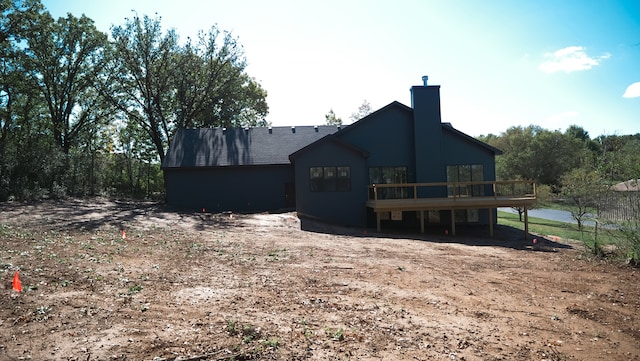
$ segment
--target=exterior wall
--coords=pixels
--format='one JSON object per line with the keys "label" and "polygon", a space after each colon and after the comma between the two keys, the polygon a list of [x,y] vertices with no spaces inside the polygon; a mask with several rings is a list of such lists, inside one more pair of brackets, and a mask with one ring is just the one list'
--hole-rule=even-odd
{"label": "exterior wall", "polygon": [[[446,175],[446,165],[483,164],[483,180],[488,181],[492,181],[496,179],[495,170],[495,155],[487,149],[460,136],[448,131],[443,130],[443,171]],[[487,209],[482,209],[478,211],[480,224],[488,224],[489,218]],[[441,219],[450,223],[450,212],[441,212]],[[491,186],[486,186],[484,190],[485,194],[491,194],[492,190]],[[497,210],[493,209],[494,214],[493,217],[495,224],[497,221]]]}
{"label": "exterior wall", "polygon": [[443,131],[443,146],[442,171],[445,177],[442,181],[446,181],[446,175],[445,171],[447,165],[478,164],[483,164],[484,176],[484,180],[495,180],[495,159],[494,154],[487,149],[478,144],[473,143],[447,131]]}
{"label": "exterior wall", "polygon": [[199,211],[205,208],[207,212],[219,212],[232,210],[238,212],[256,212],[280,210],[286,208],[285,185],[294,181],[293,172],[293,167],[288,165],[280,166],[255,166],[225,167],[198,169],[165,169],[167,202],[170,206]]}
{"label": "exterior wall", "polygon": [[[366,210],[365,203],[367,199],[367,192],[366,183],[368,177],[364,159],[362,155],[328,140],[306,151],[295,159],[296,203],[296,209],[300,214],[317,218],[340,225],[357,226],[362,226],[366,224]],[[310,191],[310,167],[340,166],[350,166],[351,186],[350,191],[337,191],[329,192],[325,191],[315,192]]]}
{"label": "exterior wall", "polygon": [[398,107],[391,107],[385,111],[377,113],[354,125],[354,129],[336,134],[342,140],[370,153],[366,161],[366,172],[364,182],[360,184],[366,194],[366,188],[369,184],[368,167],[377,167],[406,166],[408,182],[415,182],[415,150],[413,142],[413,121],[411,113]]}
{"label": "exterior wall", "polygon": [[[294,152],[294,164],[273,166],[231,166],[208,168],[164,169],[167,189],[167,204],[176,207],[214,212],[231,210],[239,212],[254,212],[278,210],[292,207],[292,199],[285,196],[291,194],[295,183],[295,206],[298,213],[341,225],[364,226],[372,219],[372,212],[366,208],[365,203],[368,197],[369,169],[373,167],[407,167],[407,183],[446,182],[446,165],[483,164],[484,180],[495,180],[495,163],[493,151],[454,130],[449,129],[441,124],[439,86],[415,86],[411,89],[413,110],[396,102],[381,109],[328,138],[305,148],[302,152]],[[310,191],[310,167],[350,166],[351,186],[350,191]],[[402,221],[391,220],[387,222],[401,226],[415,227],[418,223],[416,212],[406,212]],[[447,197],[447,189],[420,190],[419,197]],[[451,218],[448,210],[441,210],[440,215],[440,224],[449,224]],[[479,223],[488,223],[489,215],[488,210],[479,210]],[[350,144],[355,148],[345,146],[342,142]],[[488,186],[485,195],[492,190]],[[366,157],[359,150],[368,153]]]}
{"label": "exterior wall", "polygon": [[415,125],[415,132],[412,137],[415,143],[416,161],[416,182],[438,182],[443,181],[446,176],[443,169],[441,160],[443,155],[444,140],[442,138],[442,131],[440,105],[440,86],[413,86],[411,90],[413,114]]}

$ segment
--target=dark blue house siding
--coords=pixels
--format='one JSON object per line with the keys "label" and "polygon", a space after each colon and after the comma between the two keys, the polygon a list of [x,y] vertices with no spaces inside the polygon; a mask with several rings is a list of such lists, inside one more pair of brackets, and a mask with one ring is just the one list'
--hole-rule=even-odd
{"label": "dark blue house siding", "polygon": [[[161,167],[165,173],[168,205],[196,210],[251,212],[270,211],[295,208],[299,214],[342,225],[366,226],[368,221],[377,221],[373,211],[366,207],[371,168],[377,168],[376,175],[388,167],[406,167],[406,176],[394,177],[402,182],[414,183],[447,182],[446,165],[464,165],[483,164],[483,180],[495,180],[495,157],[500,151],[457,130],[447,123],[440,122],[440,86],[429,86],[425,85],[411,87],[411,108],[395,101],[346,127],[325,126],[192,129],[179,129]],[[310,172],[312,167],[350,167],[350,188],[346,190],[343,183],[319,183],[315,178],[312,190]],[[385,220],[389,225],[412,228],[418,227],[419,212],[410,211],[403,214],[402,220]],[[447,187],[420,187],[418,197],[447,197]],[[440,213],[440,226],[451,221],[451,210],[443,209]],[[478,217],[481,224],[489,221],[488,210],[480,210]],[[468,222],[475,222],[476,212],[464,214]],[[329,188],[321,189],[320,184],[329,184]],[[387,177],[385,181],[398,182]]]}
{"label": "dark blue house siding", "polygon": [[[331,141],[326,141],[309,148],[293,159],[295,167],[296,195],[296,209],[300,215],[307,216],[342,225],[359,226],[366,224],[366,210],[365,203],[367,199],[367,182],[368,176],[363,154]],[[329,167],[331,166],[339,167],[344,166],[350,166],[351,182],[350,191],[322,191],[316,192],[310,190],[310,167]]]}
{"label": "dark blue house siding", "polygon": [[[287,207],[287,196],[285,192],[287,185],[294,183],[294,174],[292,165],[281,165],[277,166],[251,166],[181,169],[177,170],[165,169],[167,193],[167,203],[174,207],[199,211],[204,208],[207,212],[235,211],[240,212],[256,212],[280,210]],[[292,192],[289,197],[295,196]]]}
{"label": "dark blue house siding", "polygon": [[451,165],[472,164],[483,164],[485,180],[491,180],[495,179],[495,162],[494,155],[491,151],[479,143],[476,143],[462,137],[453,131],[448,130],[446,126],[443,129],[443,166]]}
{"label": "dark blue house siding", "polygon": [[[448,126],[443,126],[443,166],[452,165],[458,165],[483,164],[483,176],[484,180],[495,180],[495,155],[491,150],[481,143],[467,136]],[[478,223],[483,224],[488,224],[489,218],[487,209],[482,209],[478,211],[479,219]],[[443,212],[441,219],[450,219],[450,212]],[[485,194],[491,194],[492,190],[490,186],[485,186]],[[492,219],[497,220],[497,211],[493,210],[494,214]]]}
{"label": "dark blue house siding", "polygon": [[413,121],[410,108],[395,102],[364,118],[357,123],[336,134],[342,140],[366,151],[370,154],[367,160],[367,176],[362,186],[369,186],[368,167],[384,167],[403,166],[407,167],[408,182],[415,182],[415,154],[413,140]]}
{"label": "dark blue house siding", "polygon": [[441,138],[442,129],[440,107],[440,86],[413,86],[411,89],[413,113],[413,120],[415,124],[415,128],[412,136],[415,142],[416,166],[416,182],[422,183],[443,181],[445,174],[442,166],[443,146],[446,142]]}

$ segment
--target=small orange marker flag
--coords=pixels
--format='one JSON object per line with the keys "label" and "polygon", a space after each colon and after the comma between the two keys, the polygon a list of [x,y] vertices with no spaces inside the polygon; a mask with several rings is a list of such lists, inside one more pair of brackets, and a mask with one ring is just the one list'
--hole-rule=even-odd
{"label": "small orange marker flag", "polygon": [[18,292],[21,292],[22,290],[21,282],[20,281],[18,271],[16,271],[14,275],[12,285],[14,290]]}
{"label": "small orange marker flag", "polygon": [[123,228],[122,233],[122,239],[126,239],[126,232]]}

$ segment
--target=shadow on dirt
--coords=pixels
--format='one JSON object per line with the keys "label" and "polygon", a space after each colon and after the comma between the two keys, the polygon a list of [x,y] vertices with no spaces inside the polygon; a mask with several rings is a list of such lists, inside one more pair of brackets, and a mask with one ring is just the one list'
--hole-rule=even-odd
{"label": "shadow on dirt", "polygon": [[162,203],[121,200],[109,200],[97,198],[70,199],[51,201],[23,202],[6,202],[0,203],[0,211],[4,218],[11,218],[13,222],[59,231],[78,230],[86,230],[90,231],[106,228],[126,229],[130,225],[141,225],[151,228],[156,227],[177,226],[198,231],[206,230],[211,228],[224,229],[242,226],[233,221],[228,214],[222,213],[217,214],[207,213],[188,212],[168,207]]}
{"label": "shadow on dirt", "polygon": [[324,233],[355,237],[384,238],[417,240],[435,243],[452,243],[473,246],[480,246],[503,247],[518,250],[553,252],[557,249],[570,249],[574,247],[538,235],[528,234],[526,241],[523,231],[515,228],[502,225],[494,225],[494,236],[490,238],[488,226],[457,226],[455,237],[450,234],[447,227],[430,227],[425,229],[425,233],[419,233],[397,229],[379,232],[371,229],[359,229],[328,224],[316,220],[300,217],[301,229],[309,232]]}
{"label": "shadow on dirt", "polygon": [[[99,198],[88,198],[24,203],[20,202],[0,202],[0,220],[7,219],[13,223],[58,231],[86,230],[91,231],[107,228],[121,230],[133,227],[155,228],[174,227],[196,231],[230,230],[253,226],[262,227],[279,226],[298,228],[298,223],[291,221],[296,217],[295,212],[275,213],[239,214],[227,212],[219,213],[208,213],[175,209],[158,202],[146,202],[122,200],[111,200]],[[452,243],[473,246],[489,246],[525,250],[553,252],[557,249],[568,249],[572,246],[540,236],[529,234],[526,241],[522,230],[500,225],[494,226],[494,236],[490,238],[488,226],[456,226],[456,236],[452,236],[446,227],[429,227],[422,233],[400,229],[391,229],[380,232],[370,229],[340,226],[300,216],[299,230],[310,232],[356,237],[406,239],[437,243]]]}

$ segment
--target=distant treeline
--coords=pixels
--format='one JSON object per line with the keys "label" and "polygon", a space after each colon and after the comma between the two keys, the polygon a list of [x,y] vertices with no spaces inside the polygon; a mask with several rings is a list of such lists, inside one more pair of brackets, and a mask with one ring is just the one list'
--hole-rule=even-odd
{"label": "distant treeline", "polygon": [[571,126],[564,131],[544,129],[538,126],[532,125],[525,127],[512,127],[497,135],[490,134],[479,139],[505,152],[496,158],[496,171],[498,179],[530,179],[542,184],[551,186],[555,191],[559,191],[562,185],[562,177],[573,170],[580,169],[596,172],[603,182],[611,185],[632,179],[640,179],[640,134],[630,135],[602,135],[592,138],[582,127],[575,125]]}

